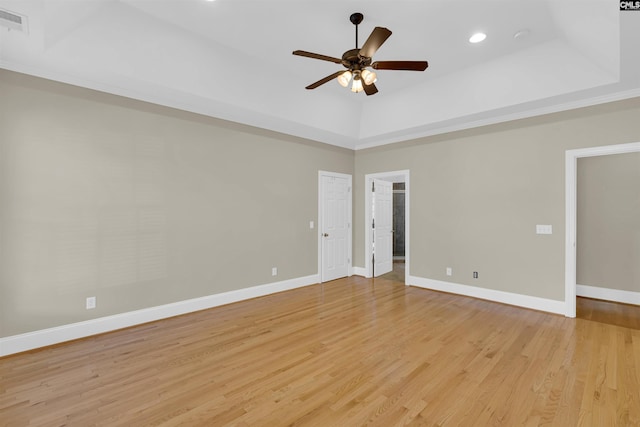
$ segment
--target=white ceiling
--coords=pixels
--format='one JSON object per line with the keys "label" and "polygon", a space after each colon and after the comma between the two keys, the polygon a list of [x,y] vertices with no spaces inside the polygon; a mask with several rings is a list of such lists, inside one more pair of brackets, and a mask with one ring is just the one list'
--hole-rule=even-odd
{"label": "white ceiling", "polygon": [[[455,130],[632,97],[640,95],[640,12],[620,10],[617,0],[381,0],[375,1],[265,0],[0,0],[0,9],[27,16],[27,33],[0,27],[0,67],[68,83],[247,124],[344,147],[359,149]],[[335,57],[355,47],[355,28],[348,19],[352,12],[363,12],[365,21],[359,26],[360,46],[375,26],[387,27],[394,33],[374,56],[374,60],[429,60],[429,68],[424,72],[378,70],[377,94],[367,97],[364,93],[354,94],[332,81],[314,90],[304,90],[307,85],[342,68],[334,63],[291,55],[292,50],[301,49]],[[468,42],[469,35],[480,29],[488,35],[485,41],[475,46]],[[516,39],[515,32],[528,30],[528,36]]]}

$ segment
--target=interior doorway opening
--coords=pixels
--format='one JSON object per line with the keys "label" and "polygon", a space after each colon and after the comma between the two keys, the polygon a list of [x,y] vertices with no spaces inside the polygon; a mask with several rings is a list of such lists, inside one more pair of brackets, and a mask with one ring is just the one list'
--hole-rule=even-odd
{"label": "interior doorway opening", "polygon": [[404,182],[399,182],[397,183],[393,183],[393,228],[394,232],[393,239],[393,259],[394,263],[405,261],[405,196],[406,186]]}
{"label": "interior doorway opening", "polygon": [[565,316],[575,318],[576,314],[577,261],[577,170],[579,158],[600,156],[607,155],[640,152],[640,142],[633,143],[568,150],[565,154],[565,267]]}
{"label": "interior doorway opening", "polygon": [[[375,271],[375,222],[375,210],[374,181],[378,180],[392,183],[398,192],[394,191],[394,204],[393,211],[394,215],[392,228],[393,234],[393,259],[399,261],[403,260],[403,274],[399,281],[407,284],[410,273],[410,221],[409,217],[410,195],[410,181],[409,170],[401,170],[381,173],[369,174],[365,175],[365,277],[374,277]],[[403,194],[397,198],[396,194]],[[396,215],[396,207],[398,212]]]}

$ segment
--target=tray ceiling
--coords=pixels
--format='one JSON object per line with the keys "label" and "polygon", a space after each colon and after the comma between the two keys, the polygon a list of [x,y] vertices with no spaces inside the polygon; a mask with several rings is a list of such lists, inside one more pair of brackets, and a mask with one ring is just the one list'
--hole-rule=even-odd
{"label": "tray ceiling", "polygon": [[[242,123],[352,149],[359,149],[456,130],[637,96],[640,96],[640,12],[620,11],[618,3],[610,0],[484,0],[378,1],[114,0],[0,0],[0,9],[24,16],[28,27],[23,32],[0,25],[0,67],[37,76]],[[292,50],[300,49],[338,57],[355,46],[354,27],[348,19],[352,12],[363,12],[364,20],[359,28],[361,44],[375,26],[387,27],[394,33],[374,56],[374,60],[429,60],[426,72],[378,71],[377,95],[354,94],[332,81],[314,90],[304,90],[307,85],[342,68],[336,64],[291,55]],[[486,41],[473,45],[467,40],[476,30],[487,33]]]}

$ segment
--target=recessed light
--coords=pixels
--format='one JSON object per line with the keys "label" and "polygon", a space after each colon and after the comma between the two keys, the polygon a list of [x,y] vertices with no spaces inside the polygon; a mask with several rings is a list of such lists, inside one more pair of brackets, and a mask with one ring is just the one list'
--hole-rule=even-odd
{"label": "recessed light", "polygon": [[469,38],[469,42],[474,43],[478,43],[486,39],[486,34],[481,32],[479,32],[474,34]]}

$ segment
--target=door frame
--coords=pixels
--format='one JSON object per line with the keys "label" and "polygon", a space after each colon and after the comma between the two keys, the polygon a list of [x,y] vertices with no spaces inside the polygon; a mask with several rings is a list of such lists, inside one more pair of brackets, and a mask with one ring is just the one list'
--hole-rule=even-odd
{"label": "door frame", "polygon": [[372,256],[371,237],[371,222],[372,218],[371,205],[371,187],[374,179],[378,179],[393,182],[405,182],[405,274],[404,283],[408,285],[408,278],[410,275],[410,170],[399,170],[379,173],[365,174],[365,219],[364,223],[365,231],[365,278],[373,278],[373,264],[371,261]]}
{"label": "door frame", "polygon": [[576,243],[577,237],[577,160],[580,158],[640,152],[640,142],[567,150],[565,154],[565,213],[566,217],[565,222],[565,317],[576,318],[577,249]]}
{"label": "door frame", "polygon": [[318,170],[318,207],[317,236],[318,242],[317,246],[318,254],[318,279],[319,283],[323,283],[322,271],[323,273],[323,246],[322,232],[324,225],[324,206],[322,182],[322,177],[332,177],[346,179],[348,180],[347,216],[348,220],[347,247],[348,260],[347,267],[347,274],[349,278],[353,273],[352,235],[353,235],[352,225],[353,221],[352,212],[353,196],[352,175],[340,173]]}

